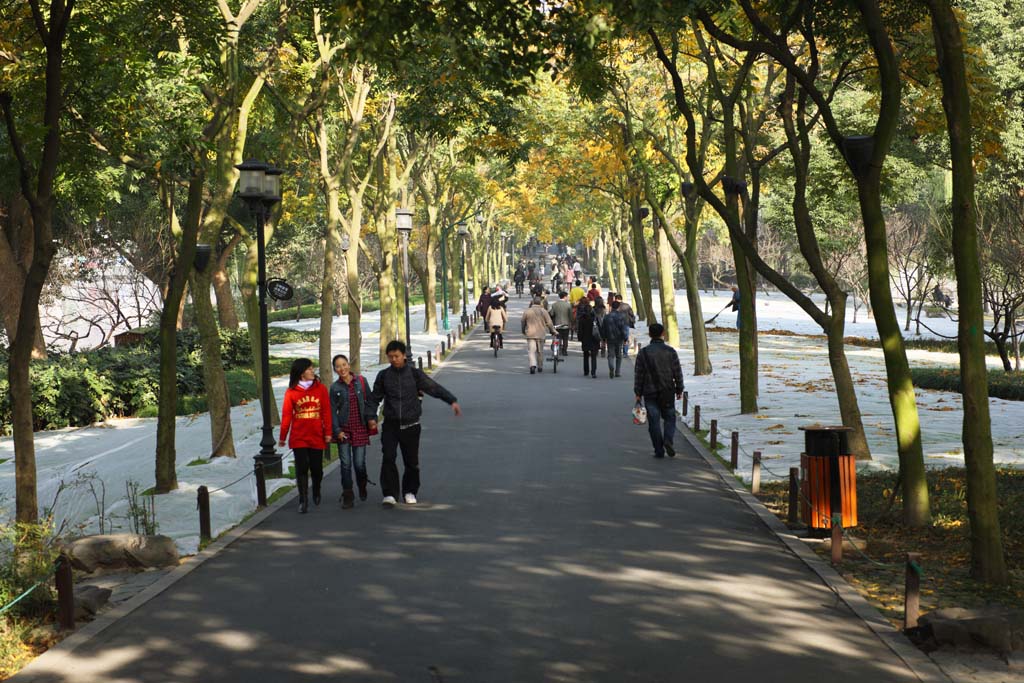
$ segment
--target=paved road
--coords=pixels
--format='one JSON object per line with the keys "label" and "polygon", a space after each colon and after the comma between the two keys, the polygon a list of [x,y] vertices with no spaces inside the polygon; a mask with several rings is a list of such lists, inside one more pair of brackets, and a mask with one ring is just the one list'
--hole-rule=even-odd
{"label": "paved road", "polygon": [[[255,681],[543,682],[796,681],[912,681],[900,662],[794,557],[787,552],[694,454],[682,451],[676,459],[653,460],[645,431],[630,424],[632,366],[617,380],[583,378],[577,348],[558,374],[529,375],[515,311],[505,354],[495,361],[479,333],[448,363],[438,379],[458,396],[466,414],[457,420],[442,402],[426,405],[421,505],[385,511],[373,500],[344,513],[335,504],[341,484],[332,478],[321,507],[302,517],[289,505],[164,593],[78,651],[69,666],[37,680],[60,682]],[[371,453],[372,469],[379,465],[379,445]]]}

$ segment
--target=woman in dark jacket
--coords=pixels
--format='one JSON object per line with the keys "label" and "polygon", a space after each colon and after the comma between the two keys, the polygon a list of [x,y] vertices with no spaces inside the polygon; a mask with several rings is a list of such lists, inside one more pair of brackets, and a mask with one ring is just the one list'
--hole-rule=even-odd
{"label": "woman in dark jacket", "polygon": [[590,301],[584,298],[577,304],[576,313],[577,337],[581,343],[584,360],[583,368],[584,376],[590,375],[592,378],[596,378],[597,354],[600,347],[601,338],[594,309],[590,305]]}
{"label": "woman in dark jacket", "polygon": [[367,423],[377,415],[370,415],[366,407],[366,397],[370,390],[367,381],[363,376],[353,374],[347,357],[340,354],[333,358],[332,363],[338,378],[330,387],[330,398],[332,418],[332,433],[338,445],[342,486],[342,509],[348,509],[354,506],[352,471],[354,465],[360,500],[364,502],[367,498],[366,448],[369,444],[370,436]]}

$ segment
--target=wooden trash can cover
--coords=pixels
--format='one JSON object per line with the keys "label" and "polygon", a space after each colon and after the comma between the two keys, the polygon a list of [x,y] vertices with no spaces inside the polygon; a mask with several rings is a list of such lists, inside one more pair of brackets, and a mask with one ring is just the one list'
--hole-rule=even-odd
{"label": "wooden trash can cover", "polygon": [[843,528],[857,527],[856,468],[856,457],[849,451],[847,434],[853,429],[843,426],[816,426],[800,427],[805,433],[805,452],[801,454],[801,509],[803,522],[812,530],[823,530],[830,529],[833,514],[841,514]]}

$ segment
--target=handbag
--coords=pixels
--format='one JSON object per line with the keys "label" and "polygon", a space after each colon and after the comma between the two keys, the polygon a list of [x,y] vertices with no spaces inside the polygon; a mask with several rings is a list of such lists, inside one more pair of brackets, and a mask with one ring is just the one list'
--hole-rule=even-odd
{"label": "handbag", "polygon": [[640,401],[637,401],[632,411],[633,421],[634,425],[642,425],[647,423],[647,411]]}

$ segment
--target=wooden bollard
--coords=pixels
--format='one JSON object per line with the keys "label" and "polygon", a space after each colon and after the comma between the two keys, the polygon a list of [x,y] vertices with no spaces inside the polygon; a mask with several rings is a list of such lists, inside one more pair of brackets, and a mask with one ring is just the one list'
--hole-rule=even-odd
{"label": "wooden bollard", "polygon": [[907,553],[906,558],[905,583],[905,601],[904,630],[917,628],[920,611],[920,569],[918,553]]}
{"label": "wooden bollard", "polygon": [[461,337],[463,334],[463,327],[461,323],[458,326],[457,331],[458,329],[458,337]]}
{"label": "wooden bollard", "polygon": [[700,431],[700,416],[701,410],[700,405],[695,405],[694,410],[694,415],[693,430],[695,433]]}
{"label": "wooden bollard", "polygon": [[418,370],[422,372],[423,368],[423,358],[421,355],[417,360]]}
{"label": "wooden bollard", "polygon": [[832,516],[831,525],[831,561],[832,565],[837,566],[842,563],[843,547],[843,541],[842,518],[841,514],[836,514]]}
{"label": "wooden bollard", "polygon": [[731,431],[730,448],[730,465],[732,470],[735,471],[738,467],[739,443],[739,431]]}
{"label": "wooden bollard", "polygon": [[439,357],[443,358],[444,355],[446,350],[446,345],[444,341],[443,340],[440,344],[440,355]]}
{"label": "wooden bollard", "polygon": [[428,348],[427,353],[427,362],[428,368],[432,368],[433,366],[432,353]]}
{"label": "wooden bollard", "polygon": [[710,448],[713,450],[717,449],[718,445],[718,423],[717,419],[712,419],[710,422],[710,439],[709,437]]}
{"label": "wooden bollard", "polygon": [[758,494],[760,490],[761,470],[761,457],[762,455],[760,451],[754,451],[753,455],[751,489],[752,494]]}
{"label": "wooden bollard", "polygon": [[66,556],[62,555],[58,557],[55,569],[55,581],[58,598],[58,623],[61,629],[70,630],[74,628],[75,618],[73,579],[71,564]]}
{"label": "wooden bollard", "polygon": [[199,486],[197,494],[197,502],[199,511],[200,531],[200,541],[210,541],[212,537],[211,528],[209,492],[207,486]]}
{"label": "wooden bollard", "polygon": [[451,350],[452,346],[452,335],[453,334],[449,333],[447,335],[447,339],[448,349]]}
{"label": "wooden bollard", "polygon": [[254,470],[257,494],[257,503],[260,508],[267,506],[266,481],[262,463],[256,462]]}
{"label": "wooden bollard", "polygon": [[684,391],[683,393],[682,408],[682,414],[684,417],[688,415],[688,392]]}
{"label": "wooden bollard", "polygon": [[798,512],[799,506],[799,468],[793,466],[789,471],[789,491],[788,514],[788,522],[795,525],[798,521],[799,516]]}

